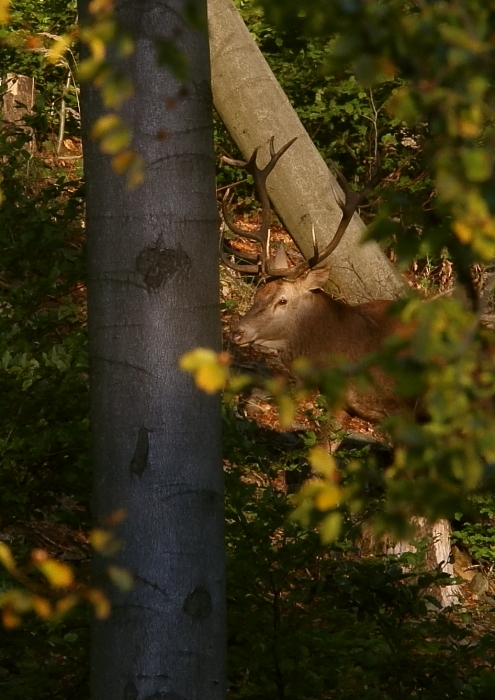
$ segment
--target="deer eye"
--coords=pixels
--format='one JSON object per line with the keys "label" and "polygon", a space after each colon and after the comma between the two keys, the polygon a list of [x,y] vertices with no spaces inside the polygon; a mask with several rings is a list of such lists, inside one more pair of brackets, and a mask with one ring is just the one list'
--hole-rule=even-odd
{"label": "deer eye", "polygon": [[277,305],[286,305],[288,300],[284,297],[282,297],[277,301]]}

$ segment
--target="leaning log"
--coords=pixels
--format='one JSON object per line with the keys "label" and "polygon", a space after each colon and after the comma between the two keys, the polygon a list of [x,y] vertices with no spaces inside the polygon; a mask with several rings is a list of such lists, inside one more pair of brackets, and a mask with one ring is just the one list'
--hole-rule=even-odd
{"label": "leaning log", "polygon": [[[274,135],[276,149],[297,135],[297,140],[285,155],[267,182],[269,196],[279,216],[302,253],[307,257],[312,253],[311,225],[314,225],[320,250],[326,246],[337,229],[342,213],[333,193],[341,189],[314,145],[231,0],[208,0],[208,12],[213,98],[215,107],[230,135],[245,158],[249,158],[256,147],[260,146],[259,163],[264,166],[269,159],[268,141]],[[331,284],[328,290],[351,303],[376,298],[395,298],[404,292],[403,282],[377,244],[370,242],[360,245],[364,229],[363,221],[355,214],[344,239],[331,256]],[[449,563],[450,531],[448,521],[442,520],[434,525],[418,520],[421,531],[431,538],[428,566],[435,568],[440,565],[449,574],[453,570]],[[411,545],[406,542],[388,543],[375,543],[381,552],[411,551]],[[442,605],[456,602],[458,593],[456,586],[438,590]]]}
{"label": "leaning log", "polygon": [[[208,0],[212,85],[214,105],[229,133],[247,160],[256,146],[261,146],[259,157],[260,166],[268,161],[268,145],[270,137],[274,135],[276,149],[297,135],[297,140],[267,182],[269,196],[280,218],[304,255],[309,256],[312,252],[311,226],[314,225],[320,249],[324,248],[332,238],[342,214],[333,192],[339,190],[338,184],[311,140],[231,0]],[[331,292],[351,303],[376,298],[395,298],[403,292],[403,283],[375,241],[359,245],[364,229],[361,219],[356,214],[349,230],[331,260]]]}

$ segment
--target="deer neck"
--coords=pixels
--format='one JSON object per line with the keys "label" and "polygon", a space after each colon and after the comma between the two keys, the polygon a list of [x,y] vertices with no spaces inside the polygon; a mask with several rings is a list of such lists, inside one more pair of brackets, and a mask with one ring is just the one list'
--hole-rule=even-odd
{"label": "deer neck", "polygon": [[301,311],[291,333],[279,353],[283,362],[288,364],[300,357],[305,357],[317,366],[327,365],[331,355],[343,357],[350,361],[355,361],[369,352],[376,346],[376,324],[363,313],[360,309],[333,298],[324,292],[318,292],[310,306]]}

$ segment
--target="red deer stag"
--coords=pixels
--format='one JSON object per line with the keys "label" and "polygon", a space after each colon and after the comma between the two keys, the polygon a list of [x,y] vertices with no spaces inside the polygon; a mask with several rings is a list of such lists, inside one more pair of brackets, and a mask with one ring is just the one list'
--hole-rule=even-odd
{"label": "red deer stag", "polygon": [[[332,297],[322,287],[329,277],[329,269],[316,267],[334,251],[340,242],[358,206],[380,179],[377,173],[359,193],[351,191],[343,176],[337,171],[337,177],[345,196],[345,202],[336,196],[343,215],[334,237],[320,254],[314,239],[314,252],[312,257],[292,267],[278,253],[274,260],[270,258],[270,205],[266,187],[266,179],[282,155],[292,145],[294,138],[275,153],[272,138],[270,144],[270,160],[264,168],[257,167],[257,148],[247,163],[233,162],[244,167],[253,177],[261,205],[261,224],[258,230],[247,232],[237,226],[230,220],[227,210],[227,194],[223,201],[223,215],[228,228],[237,235],[256,241],[261,245],[261,251],[257,264],[234,264],[225,251],[223,232],[220,245],[221,259],[232,269],[253,274],[259,271],[267,281],[256,293],[253,305],[232,329],[231,336],[234,343],[240,346],[254,344],[277,350],[281,361],[288,366],[297,358],[305,357],[316,367],[331,366],[332,357],[338,356],[350,362],[357,362],[369,354],[379,350],[385,337],[398,329],[400,323],[389,314],[390,300],[378,300],[352,305]],[[372,421],[380,420],[387,415],[405,410],[405,402],[395,394],[393,380],[378,368],[373,371],[373,387],[365,394],[359,393],[350,383],[346,397],[346,410],[353,415]]]}

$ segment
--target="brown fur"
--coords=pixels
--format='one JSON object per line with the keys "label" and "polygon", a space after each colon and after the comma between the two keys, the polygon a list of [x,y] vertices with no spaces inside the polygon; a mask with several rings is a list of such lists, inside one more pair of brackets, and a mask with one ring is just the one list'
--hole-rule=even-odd
{"label": "brown fur", "polygon": [[[254,344],[276,349],[282,362],[289,366],[298,357],[305,357],[316,367],[331,366],[332,357],[340,356],[351,362],[357,362],[367,355],[380,350],[384,338],[400,328],[399,322],[388,313],[391,302],[387,300],[379,300],[353,305],[334,299],[320,288],[328,277],[328,270],[315,269],[293,281],[280,279],[269,282],[257,292],[252,306],[232,329],[232,340],[239,345]],[[365,419],[374,421],[405,409],[405,402],[395,395],[393,380],[378,368],[373,371],[374,386],[364,395],[357,392],[351,383],[348,389],[346,409],[351,413]]]}

